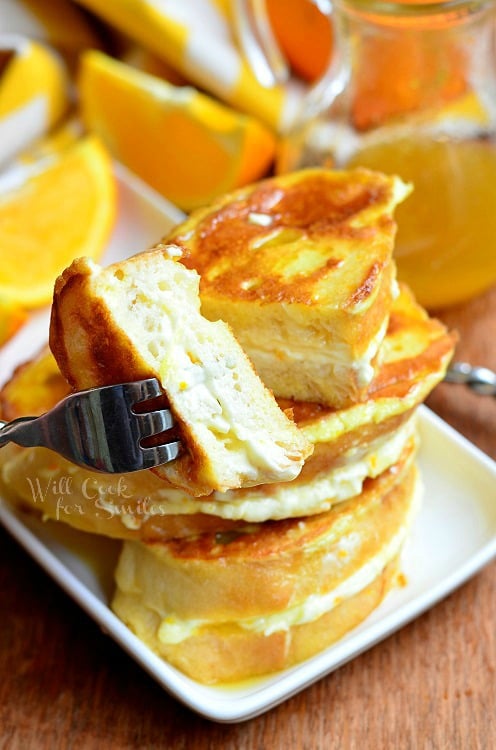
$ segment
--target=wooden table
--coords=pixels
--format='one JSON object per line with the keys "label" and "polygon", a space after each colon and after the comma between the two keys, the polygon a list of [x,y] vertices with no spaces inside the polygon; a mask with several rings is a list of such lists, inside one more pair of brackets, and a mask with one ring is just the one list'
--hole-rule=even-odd
{"label": "wooden table", "polygon": [[[171,748],[196,750],[284,748],[339,750],[492,750],[496,744],[496,562],[486,567],[482,572],[427,613],[352,662],[265,715],[237,725],[214,724],[195,715],[167,695],[68,598],[2,530],[0,534],[0,750],[85,750],[89,748]],[[461,386],[443,385],[430,398],[429,405],[489,454],[496,459],[496,401],[474,395]],[[461,338],[457,357],[496,369],[496,290],[475,301],[443,314],[445,321],[459,329]]]}

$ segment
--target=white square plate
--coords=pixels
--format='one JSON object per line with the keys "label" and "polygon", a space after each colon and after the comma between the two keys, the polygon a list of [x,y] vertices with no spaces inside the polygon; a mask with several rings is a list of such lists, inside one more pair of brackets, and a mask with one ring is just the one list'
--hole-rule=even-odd
{"label": "white square plate", "polygon": [[[172,695],[205,717],[222,722],[232,722],[248,719],[269,709],[298,692],[386,637],[447,595],[496,556],[496,464],[423,406],[419,411],[421,443],[419,463],[425,488],[424,503],[404,553],[402,567],[408,585],[390,593],[382,604],[368,619],[333,646],[301,664],[288,670],[235,687],[223,688],[205,686],[193,681],[153,654],[109,609],[112,570],[118,548],[117,543],[67,528],[61,524],[41,522],[32,516],[14,511],[0,498],[0,520],[8,531],[64,590],[151,675]],[[119,219],[105,258],[105,263],[138,252],[157,242],[181,216],[180,212],[118,166],[119,196]],[[6,381],[16,365],[33,355],[46,341],[49,315],[46,311],[36,316],[0,353],[0,381]]]}

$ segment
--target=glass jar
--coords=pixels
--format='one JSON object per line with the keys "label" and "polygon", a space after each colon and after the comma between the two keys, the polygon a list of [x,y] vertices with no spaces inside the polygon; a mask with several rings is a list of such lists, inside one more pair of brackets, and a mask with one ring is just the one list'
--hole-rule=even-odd
{"label": "glass jar", "polygon": [[334,47],[333,61],[322,80],[308,92],[297,120],[283,141],[277,165],[278,173],[320,163],[340,168],[359,165],[397,174],[415,186],[412,194],[397,210],[398,232],[395,251],[399,277],[411,286],[420,302],[430,309],[447,306],[477,295],[496,282],[496,2],[468,0],[389,2],[370,0],[333,0]]}

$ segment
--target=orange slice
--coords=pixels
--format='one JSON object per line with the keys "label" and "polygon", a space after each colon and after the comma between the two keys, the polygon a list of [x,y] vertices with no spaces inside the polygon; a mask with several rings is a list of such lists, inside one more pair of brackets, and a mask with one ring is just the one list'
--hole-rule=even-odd
{"label": "orange slice", "polygon": [[63,115],[69,106],[69,78],[65,67],[60,57],[53,51],[43,45],[15,35],[0,36],[0,162],[6,162],[29,145],[35,139],[47,133]]}
{"label": "orange slice", "polygon": [[333,27],[330,18],[318,8],[318,3],[313,0],[266,0],[267,12],[273,32],[286,59],[295,73],[306,81],[313,82],[324,74],[330,62],[333,46]]}
{"label": "orange slice", "polygon": [[159,78],[139,71],[96,51],[88,51],[82,57],[79,86],[82,117],[88,129],[100,135],[113,155],[164,196],[186,211],[205,204],[224,192],[256,180],[266,174],[273,160],[275,151],[275,136],[255,118],[237,112],[190,87],[176,87]]}
{"label": "orange slice", "polygon": [[18,305],[0,300],[0,345],[2,345],[11,338],[24,323],[27,318],[27,312]]}
{"label": "orange slice", "polygon": [[19,162],[0,177],[0,299],[31,308],[51,301],[55,279],[75,257],[84,256],[99,258],[105,247],[114,222],[116,203],[115,186],[109,154],[95,137],[87,137],[64,149],[59,150],[37,162]]}

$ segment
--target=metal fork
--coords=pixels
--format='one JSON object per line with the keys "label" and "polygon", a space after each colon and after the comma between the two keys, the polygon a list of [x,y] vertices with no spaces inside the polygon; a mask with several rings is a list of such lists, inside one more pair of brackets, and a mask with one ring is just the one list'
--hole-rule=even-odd
{"label": "metal fork", "polygon": [[94,388],[74,393],[66,397],[48,412],[38,417],[23,417],[7,423],[0,421],[0,447],[9,442],[28,447],[43,446],[51,449],[76,464],[96,471],[112,473],[126,473],[154,467],[174,460],[179,454],[180,442],[174,439],[151,446],[143,445],[143,440],[168,430],[175,425],[170,409],[152,407],[147,411],[147,401],[163,395],[158,381],[153,377],[139,381]]}
{"label": "metal fork", "polygon": [[496,396],[496,373],[487,368],[478,366],[473,366],[465,362],[453,362],[449,367],[445,377],[446,382],[458,384],[465,384],[472,390],[480,395]]}

